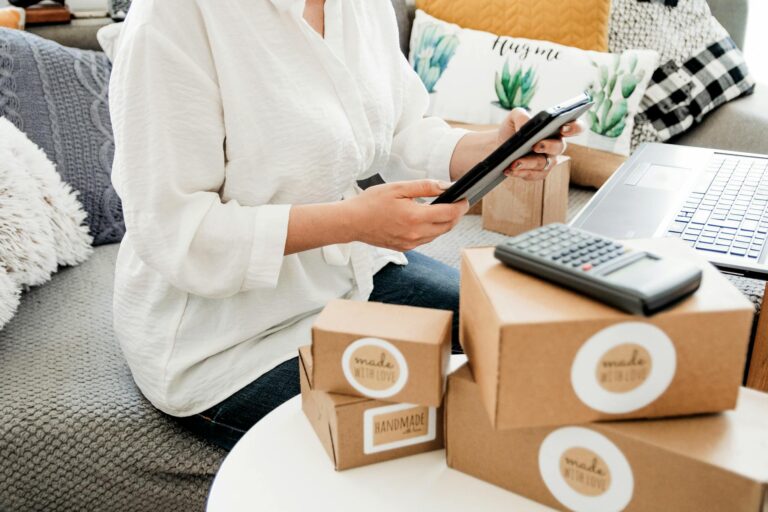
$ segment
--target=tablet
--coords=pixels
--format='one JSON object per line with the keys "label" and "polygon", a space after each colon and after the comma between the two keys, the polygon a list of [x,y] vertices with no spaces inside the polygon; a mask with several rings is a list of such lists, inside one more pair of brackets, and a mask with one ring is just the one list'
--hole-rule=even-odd
{"label": "tablet", "polygon": [[579,96],[547,110],[541,112],[532,118],[517,132],[484,160],[478,164],[433,201],[432,204],[451,203],[468,198],[471,207],[505,179],[504,171],[516,160],[530,153],[535,145],[542,140],[560,136],[559,132],[562,126],[579,118],[592,107],[593,101],[587,92]]}

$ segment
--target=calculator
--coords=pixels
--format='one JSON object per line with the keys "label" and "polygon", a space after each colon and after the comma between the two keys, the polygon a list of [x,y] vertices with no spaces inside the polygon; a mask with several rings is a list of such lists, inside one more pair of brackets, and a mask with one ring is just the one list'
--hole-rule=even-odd
{"label": "calculator", "polygon": [[616,241],[562,224],[551,224],[514,237],[496,247],[495,257],[508,266],[586,295],[629,313],[651,315],[692,294],[699,288],[702,277],[702,269],[683,260],[671,258],[663,258],[647,252],[631,249]]}

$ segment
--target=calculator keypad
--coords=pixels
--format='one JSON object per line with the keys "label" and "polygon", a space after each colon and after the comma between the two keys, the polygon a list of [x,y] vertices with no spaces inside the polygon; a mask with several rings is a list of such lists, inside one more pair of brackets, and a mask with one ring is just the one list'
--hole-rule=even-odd
{"label": "calculator keypad", "polygon": [[588,271],[606,264],[624,255],[628,251],[624,246],[611,240],[603,238],[560,224],[552,224],[523,234],[506,242],[509,247],[536,257],[550,261],[565,267],[578,268],[584,271]]}

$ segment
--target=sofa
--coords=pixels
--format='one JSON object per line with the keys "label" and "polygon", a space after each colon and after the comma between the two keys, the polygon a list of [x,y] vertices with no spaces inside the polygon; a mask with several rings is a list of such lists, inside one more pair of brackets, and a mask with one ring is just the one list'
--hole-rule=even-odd
{"label": "sofa", "polygon": [[[210,483],[226,453],[181,429],[174,420],[159,413],[139,394],[113,334],[111,309],[113,276],[118,244],[98,246],[88,261],[74,268],[62,268],[49,284],[26,291],[16,316],[0,333],[0,511],[15,512],[40,511],[186,511],[203,509]],[[714,112],[702,125],[674,142],[685,144],[768,153],[768,140],[763,134],[768,126],[768,91],[760,85],[753,95],[735,101]],[[496,242],[498,236],[482,231],[476,218],[466,218],[455,231],[422,249],[428,254],[456,266],[460,246]],[[747,0],[711,0],[712,8],[740,45],[744,40]],[[403,0],[393,0],[400,25],[403,50],[407,51],[412,13]],[[573,190],[571,214],[593,193],[589,190]],[[79,40],[87,48],[95,44],[91,37],[73,37],[69,33],[68,40]],[[67,31],[48,31],[50,38]]]}

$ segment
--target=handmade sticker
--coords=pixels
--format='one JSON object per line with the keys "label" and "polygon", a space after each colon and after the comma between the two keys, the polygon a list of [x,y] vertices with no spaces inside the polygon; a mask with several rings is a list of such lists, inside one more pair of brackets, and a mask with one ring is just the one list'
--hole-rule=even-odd
{"label": "handmade sticker", "polygon": [[366,410],[364,414],[364,454],[370,454],[432,441],[436,438],[436,408],[409,404],[395,404]]}
{"label": "handmade sticker", "polygon": [[621,511],[630,503],[633,494],[634,482],[632,470],[625,456],[616,445],[603,435],[595,431],[581,427],[566,427],[554,431],[545,438],[539,449],[539,470],[546,486],[557,500],[565,507],[576,512],[592,512],[596,510],[607,512]]}
{"label": "handmade sticker", "polygon": [[362,338],[350,344],[343,353],[342,360],[342,368],[347,381],[359,392],[366,396],[373,398],[386,398],[394,396],[402,390],[408,379],[408,365],[402,353],[391,343],[381,339],[373,338]]}
{"label": "handmade sticker", "polygon": [[578,351],[571,368],[571,380],[575,393],[583,403],[596,410],[607,413],[616,414],[632,412],[650,404],[666,391],[676,372],[676,350],[669,337],[659,328],[651,324],[639,322],[626,322],[611,326],[600,331],[587,340]]}

